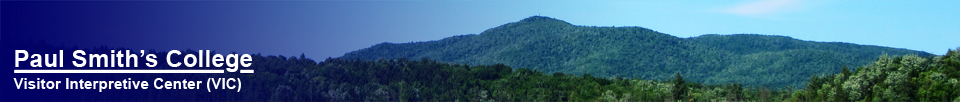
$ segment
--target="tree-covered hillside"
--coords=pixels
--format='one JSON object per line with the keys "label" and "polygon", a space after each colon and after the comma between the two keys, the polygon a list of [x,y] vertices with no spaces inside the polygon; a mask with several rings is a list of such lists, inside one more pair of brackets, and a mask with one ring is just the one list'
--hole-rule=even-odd
{"label": "tree-covered hillside", "polygon": [[894,102],[917,101],[926,101],[947,102],[952,100],[954,102],[960,101],[960,82],[956,81],[960,78],[960,51],[956,50],[950,50],[945,56],[921,57],[913,55],[901,56],[890,56],[884,55],[868,65],[863,66],[854,71],[845,70],[840,73],[820,76],[812,76],[805,90],[794,92],[789,100],[798,101],[883,101]]}
{"label": "tree-covered hillside", "polygon": [[686,75],[676,73],[664,81],[657,81],[617,77],[599,78],[590,74],[574,75],[559,73],[547,74],[538,70],[523,68],[512,68],[502,64],[473,66],[458,64],[441,63],[427,59],[416,60],[398,59],[369,61],[338,59],[327,59],[321,63],[301,57],[267,56],[256,55],[254,61],[257,74],[243,76],[243,78],[259,81],[249,86],[255,86],[243,93],[241,100],[304,101],[579,101],[753,101],[768,102],[791,101],[935,101],[941,102],[952,101],[960,101],[960,81],[960,51],[952,50],[943,56],[920,57],[915,55],[897,56],[884,55],[864,66],[846,68],[842,66],[841,71],[830,75],[821,75],[807,76],[803,81],[808,83],[801,91],[790,87],[744,86],[738,83],[704,84],[689,81]]}
{"label": "tree-covered hillside", "polygon": [[546,74],[540,71],[523,68],[512,68],[502,64],[473,66],[458,64],[441,63],[427,59],[416,60],[398,59],[369,61],[338,59],[327,59],[321,63],[301,57],[267,56],[256,55],[254,61],[257,74],[242,76],[247,79],[259,81],[249,86],[255,86],[241,95],[241,100],[302,101],[578,101],[605,101],[612,102],[635,101],[758,101],[763,102],[796,101],[960,101],[960,82],[960,50],[951,50],[944,56],[921,57],[913,55],[899,56],[892,56],[883,55],[869,64],[853,69],[842,68],[842,71],[829,75],[820,75],[808,76],[804,81],[809,83],[801,91],[790,87],[744,86],[738,83],[706,84],[687,82],[688,77],[677,72],[665,81],[657,81],[617,77],[599,78],[590,74],[574,75],[560,73]]}
{"label": "tree-covered hillside", "polygon": [[[70,78],[93,80],[129,78],[133,80],[141,80],[157,78],[174,79],[236,78],[244,80],[242,91],[226,90],[216,90],[209,92],[202,90],[102,90],[62,90],[56,91],[57,98],[49,98],[94,101],[98,100],[135,101],[419,101],[604,101],[613,102],[636,101],[751,101],[768,102],[791,101],[949,101],[960,101],[960,82],[960,51],[952,50],[943,56],[920,57],[915,55],[891,56],[884,55],[866,65],[850,69],[844,68],[839,72],[828,75],[814,75],[802,80],[808,83],[802,91],[791,87],[745,86],[738,83],[704,84],[689,81],[688,75],[673,73],[667,80],[659,81],[620,77],[597,77],[590,74],[576,75],[560,73],[547,73],[534,69],[511,67],[503,64],[481,65],[469,65],[439,62],[429,59],[412,60],[404,58],[369,61],[337,58],[328,58],[321,62],[306,58],[304,54],[298,57],[290,56],[252,55],[254,64],[247,69],[254,69],[257,73],[248,74],[234,73],[212,74],[51,74],[34,75],[18,74],[19,77]],[[58,50],[78,50],[78,48],[54,47],[43,44],[23,43],[26,45],[41,46],[23,50],[51,52]],[[6,90],[17,92],[27,92],[15,95],[45,95],[52,91],[18,90]],[[125,50],[103,47],[83,50],[93,53],[107,53],[111,50]],[[148,52],[158,54],[162,58],[165,52],[152,50]],[[155,69],[185,69],[160,66]],[[185,54],[197,54],[192,50],[183,50]],[[754,78],[759,76],[744,76],[744,78]],[[36,101],[43,101],[48,99],[30,99]]]}
{"label": "tree-covered hillside", "polygon": [[640,27],[604,27],[576,26],[560,20],[540,16],[536,16],[492,28],[477,35],[461,35],[435,41],[404,43],[383,43],[346,54],[340,58],[368,60],[407,58],[415,59],[428,58],[447,63],[463,63],[471,65],[488,65],[500,63],[510,66],[528,68],[551,73],[560,72],[578,75],[591,74],[600,77],[609,77],[618,76],[643,79],[664,80],[672,78],[675,73],[682,73],[689,81],[709,84],[740,83],[750,86],[760,85],[774,87],[792,86],[799,87],[804,83],[808,76],[840,72],[841,66],[859,66],[867,64],[882,54],[895,55],[909,55],[930,56],[929,53],[904,49],[834,42],[822,42],[804,41],[788,37],[780,36],[749,34],[721,35],[706,35],[689,38],[681,38]]}
{"label": "tree-covered hillside", "polygon": [[[429,101],[550,101],[653,101],[686,100],[700,101],[707,100],[733,100],[776,101],[787,99],[791,91],[785,90],[745,87],[738,84],[706,85],[683,80],[685,76],[675,73],[669,81],[641,80],[621,77],[605,78],[595,77],[589,74],[577,75],[558,73],[547,74],[538,70],[523,68],[512,68],[503,64],[483,65],[469,65],[439,62],[428,59],[413,60],[404,58],[369,61],[333,58],[329,58],[320,62],[300,56],[280,56],[253,54],[252,66],[242,69],[253,69],[256,73],[172,73],[156,74],[144,73],[114,74],[15,74],[19,77],[64,78],[92,80],[104,80],[128,78],[132,80],[149,80],[157,78],[168,80],[201,80],[209,78],[236,78],[243,81],[237,84],[243,90],[226,90],[186,89],[178,90],[156,89],[103,90],[83,89],[37,91],[33,90],[7,90],[3,92],[14,92],[18,95],[51,95],[57,98],[28,99],[34,101],[103,101],[107,100],[118,101],[352,101],[410,101],[414,102]],[[25,48],[21,47],[13,48],[40,52],[55,52],[59,50],[82,50],[76,47],[70,48],[61,46],[55,47],[40,43],[20,43],[24,45],[36,46]],[[162,65],[157,67],[129,67],[117,69],[221,69],[223,68],[198,68],[170,67]],[[112,50],[128,50],[124,48],[110,48],[103,46],[84,50],[93,53],[108,53]],[[147,53],[157,54],[161,58],[167,57],[164,51],[149,50]],[[184,54],[199,54],[194,50],[182,50]],[[78,69],[68,65],[65,69]],[[166,63],[164,59],[156,63]],[[175,57],[171,59],[182,59],[182,57]],[[136,59],[141,62],[146,59]]]}

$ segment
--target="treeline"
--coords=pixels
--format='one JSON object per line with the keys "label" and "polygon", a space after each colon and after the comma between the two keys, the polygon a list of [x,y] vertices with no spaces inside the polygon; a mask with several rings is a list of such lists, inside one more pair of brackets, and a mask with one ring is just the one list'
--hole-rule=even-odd
{"label": "treeline", "polygon": [[[745,86],[737,83],[717,84],[713,85],[684,81],[684,74],[676,73],[668,80],[658,81],[616,76],[612,77],[595,77],[590,74],[579,75],[559,73],[547,74],[541,71],[524,68],[514,68],[501,64],[472,66],[461,64],[443,63],[424,58],[419,60],[399,59],[370,61],[355,59],[328,58],[321,62],[306,58],[303,54],[297,57],[253,55],[254,63],[250,68],[257,72],[253,74],[228,73],[224,74],[36,74],[17,74],[17,77],[62,77],[81,78],[91,80],[114,80],[120,78],[131,78],[135,80],[149,80],[155,78],[196,80],[217,77],[238,78],[244,80],[242,92],[218,91],[210,92],[195,90],[109,90],[102,92],[87,90],[58,91],[58,97],[83,100],[163,101],[358,101],[763,101],[952,101],[960,101],[960,85],[957,81],[960,75],[960,51],[952,50],[943,56],[921,57],[912,55],[902,56],[881,56],[875,62],[855,69],[845,68],[839,73],[834,75],[812,76],[803,89],[793,89],[793,87],[763,87]],[[70,50],[78,48],[54,47],[47,46],[27,49],[33,51],[54,51],[60,49]],[[95,49],[86,49],[92,52],[105,52],[112,48],[100,47]],[[35,92],[22,95],[46,94],[40,91],[9,90],[17,92]],[[183,53],[196,53],[190,49]],[[156,67],[161,70],[168,67]]]}
{"label": "treeline", "polygon": [[937,101],[941,102],[950,101],[960,101],[960,84],[957,79],[960,78],[960,54],[958,50],[950,50],[945,56],[925,57],[920,57],[913,55],[891,57],[884,55],[879,58],[874,62],[870,64],[859,68],[855,71],[851,71],[844,69],[841,73],[823,76],[812,76],[804,90],[793,93],[790,100],[795,101],[906,101]]}
{"label": "treeline", "polygon": [[518,21],[506,24],[486,30],[479,34],[455,36],[433,41],[402,43],[383,43],[344,54],[341,58],[374,61],[381,59],[392,59],[405,58],[414,59],[429,58],[438,62],[477,65],[485,65],[502,64],[516,68],[525,68],[550,73],[559,72],[578,75],[587,74],[604,78],[618,76],[651,80],[670,80],[678,72],[690,82],[709,84],[741,83],[746,86],[786,87],[802,88],[810,76],[839,73],[844,65],[850,65],[852,71],[858,66],[867,65],[883,54],[888,54],[893,56],[914,55],[925,57],[934,55],[925,52],[888,47],[835,42],[823,42],[807,41],[784,36],[752,34],[739,34],[721,35],[711,34],[694,37],[682,38],[659,32],[655,30],[641,27],[602,27],[573,25],[567,22],[549,17],[535,16]]}
{"label": "treeline", "polygon": [[704,101],[781,101],[790,96],[790,90],[756,87],[744,87],[739,84],[713,85],[705,85],[697,83],[685,82],[680,74],[675,75],[676,80],[662,81],[640,80],[617,77],[607,78],[600,78],[587,74],[579,76],[561,73],[545,74],[540,71],[521,68],[515,70],[502,64],[473,66],[454,64],[440,63],[428,59],[414,60],[402,59],[370,61],[335,59],[329,58],[322,62],[316,63],[312,60],[301,57],[266,56],[261,58],[254,58],[257,70],[269,75],[258,75],[259,80],[264,81],[269,80],[274,82],[258,82],[254,84],[277,84],[275,85],[254,85],[258,86],[276,86],[276,88],[258,88],[257,92],[264,93],[274,93],[268,99],[275,101],[309,101],[313,100],[332,101],[659,101],[663,100]]}
{"label": "treeline", "polygon": [[676,74],[673,79],[665,81],[639,80],[619,77],[601,78],[586,74],[580,76],[561,73],[545,74],[541,71],[522,68],[514,70],[502,64],[473,66],[457,64],[440,63],[428,59],[414,60],[402,59],[369,61],[338,59],[329,59],[315,64],[311,59],[295,58],[287,58],[280,56],[268,56],[257,62],[260,67],[272,73],[278,73],[277,78],[263,77],[270,79],[282,79],[277,83],[287,83],[278,85],[271,96],[270,100],[289,101],[320,100],[335,101],[557,101],[948,101],[960,99],[960,85],[957,81],[960,76],[960,55],[957,50],[952,50],[943,56],[921,57],[915,55],[899,56],[881,56],[873,63],[852,70],[845,68],[838,74],[811,77],[804,89],[795,90],[790,87],[748,87],[735,83],[719,85],[704,85],[699,83],[685,82],[681,74]]}

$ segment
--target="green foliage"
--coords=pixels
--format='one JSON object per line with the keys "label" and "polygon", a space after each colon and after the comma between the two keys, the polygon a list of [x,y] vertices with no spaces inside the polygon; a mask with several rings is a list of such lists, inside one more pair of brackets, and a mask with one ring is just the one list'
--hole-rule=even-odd
{"label": "green foliage", "polygon": [[579,76],[556,73],[547,76],[542,71],[523,68],[512,68],[502,64],[470,66],[469,65],[441,63],[427,59],[416,60],[400,59],[371,61],[336,59],[329,58],[322,62],[316,63],[311,60],[294,57],[290,58],[279,56],[262,56],[256,55],[254,59],[255,66],[251,67],[259,71],[256,76],[246,80],[258,80],[258,83],[244,85],[259,86],[252,89],[258,93],[266,95],[259,98],[252,97],[246,100],[277,101],[729,101],[781,101],[786,98],[787,91],[782,91],[751,88],[744,88],[741,84],[718,85],[705,85],[697,83],[685,82],[679,73],[675,74],[675,80],[660,82],[648,80],[629,79],[620,77],[602,78],[595,77],[590,74]]}
{"label": "green foliage", "polygon": [[[236,101],[525,101],[759,101],[763,102],[800,101],[959,101],[960,95],[960,51],[950,50],[946,55],[926,57],[926,53],[900,49],[839,43],[808,42],[780,36],[744,35],[711,35],[682,39],[639,27],[618,28],[573,26],[568,23],[545,17],[532,17],[522,21],[508,24],[488,30],[480,35],[457,36],[438,41],[419,43],[394,44],[386,43],[350,53],[340,58],[331,58],[318,62],[303,57],[267,56],[255,54],[252,68],[258,72],[253,74],[115,74],[100,76],[105,78],[128,77],[143,79],[174,76],[179,78],[200,79],[214,77],[228,77],[254,81],[254,83],[244,83],[244,93],[224,92],[205,96],[183,91],[162,91],[134,97],[120,97],[127,100],[146,100],[162,98],[157,96],[169,96],[199,100]],[[112,49],[103,47],[87,51],[92,53],[107,52]],[[911,54],[903,56],[874,56],[884,52],[894,55]],[[843,65],[858,65],[867,64],[852,70]],[[670,78],[670,73],[675,73],[672,81],[653,81]],[[792,86],[802,86],[803,90],[794,91]],[[84,94],[77,96],[98,98],[92,95]],[[191,50],[183,50],[189,54],[198,53]],[[766,87],[784,87],[781,89],[767,89]],[[112,92],[105,95],[127,93]],[[152,50],[148,53],[165,53]],[[411,60],[407,58],[417,58],[421,60]],[[169,69],[161,66],[157,69]]]}
{"label": "green foliage", "polygon": [[683,74],[687,81],[709,84],[741,83],[748,86],[765,86],[769,87],[802,86],[809,76],[836,73],[840,72],[843,65],[866,65],[883,53],[894,55],[916,54],[922,56],[931,55],[924,52],[876,46],[831,42],[819,42],[805,41],[783,36],[759,35],[753,34],[717,35],[711,34],[688,38],[681,38],[640,27],[610,27],[576,26],[566,22],[548,17],[534,16],[520,21],[506,24],[486,30],[479,34],[455,36],[435,41],[403,43],[398,44],[390,43],[377,44],[371,47],[345,54],[342,58],[368,60],[407,58],[417,59],[428,58],[447,63],[460,63],[472,65],[489,65],[501,63],[508,66],[528,68],[549,73],[559,72],[576,75],[589,74],[599,77],[608,77],[619,76],[652,80],[670,80],[675,73]]}
{"label": "green foliage", "polygon": [[960,74],[956,70],[960,64],[956,62],[960,57],[956,54],[957,50],[952,50],[943,56],[923,57],[912,55],[890,57],[885,55],[878,58],[877,61],[858,69],[855,73],[844,71],[840,73],[822,78],[815,76],[808,80],[808,87],[804,90],[795,92],[791,100],[800,101],[936,101],[940,102],[951,101],[960,101],[956,99],[960,96],[960,82],[957,82],[960,76],[951,76],[955,74]]}
{"label": "green foliage", "polygon": [[674,95],[672,96],[676,99],[674,100],[681,100],[685,99],[686,94],[687,90],[687,87],[685,82],[678,72],[675,76],[674,82],[673,83],[675,88],[674,88],[672,92]]}
{"label": "green foliage", "polygon": [[[158,91],[130,97],[108,97],[126,100],[162,100],[167,97],[177,97],[181,99],[231,101],[775,101],[958,101],[960,84],[957,70],[960,66],[960,53],[956,50],[950,50],[945,56],[922,57],[914,55],[898,56],[880,56],[874,62],[851,71],[841,68],[841,72],[831,75],[815,75],[810,77],[804,90],[795,91],[790,87],[769,90],[763,86],[755,87],[746,87],[738,83],[714,84],[705,84],[690,82],[679,73],[674,73],[674,81],[659,81],[625,78],[617,76],[605,78],[596,77],[591,74],[573,75],[555,73],[548,75],[538,69],[513,68],[504,64],[482,65],[469,65],[444,63],[425,58],[418,60],[411,60],[404,58],[373,61],[337,58],[328,58],[321,62],[299,57],[253,55],[253,66],[248,67],[258,71],[253,74],[108,74],[86,77],[103,78],[128,77],[135,79],[145,79],[163,77],[198,79],[217,77],[237,78],[253,82],[244,84],[244,92],[216,91],[214,95],[198,94],[193,91]],[[120,96],[139,91],[117,91],[100,94],[78,94],[79,97]],[[84,49],[92,53],[109,52],[110,48],[101,47],[94,49]],[[184,53],[193,54],[198,53],[191,50],[184,50]],[[160,65],[159,69],[172,69]],[[149,53],[165,53],[150,50]],[[165,99],[173,102],[178,99]],[[76,50],[66,48],[57,49]]]}

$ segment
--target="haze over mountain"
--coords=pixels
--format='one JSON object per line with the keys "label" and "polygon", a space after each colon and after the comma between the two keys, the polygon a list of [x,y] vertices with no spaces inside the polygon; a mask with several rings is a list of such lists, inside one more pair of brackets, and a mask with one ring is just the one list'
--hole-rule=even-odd
{"label": "haze over mountain", "polygon": [[369,60],[405,58],[412,59],[427,58],[441,62],[477,65],[488,65],[500,63],[516,68],[529,68],[550,73],[558,72],[570,74],[589,74],[600,77],[622,77],[661,80],[669,79],[678,72],[688,81],[712,84],[741,83],[745,85],[760,85],[769,87],[800,86],[812,75],[831,74],[837,73],[845,66],[853,67],[866,65],[884,54],[893,55],[908,55],[931,56],[929,53],[905,49],[837,42],[826,42],[804,41],[785,36],[750,34],[719,35],[711,34],[688,38],[681,38],[640,27],[608,27],[576,26],[561,20],[540,16],[535,16],[489,29],[477,35],[473,34],[450,37],[435,41],[403,43],[381,43],[371,47],[348,53],[339,58]]}

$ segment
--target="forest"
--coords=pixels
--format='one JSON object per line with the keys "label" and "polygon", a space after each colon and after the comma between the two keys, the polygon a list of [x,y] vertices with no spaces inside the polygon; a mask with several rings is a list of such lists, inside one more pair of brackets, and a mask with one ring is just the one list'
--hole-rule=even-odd
{"label": "forest", "polygon": [[[945,55],[921,57],[916,55],[894,56],[882,55],[867,65],[854,67],[842,66],[842,71],[834,74],[809,76],[804,86],[795,87],[747,86],[740,83],[704,84],[686,80],[686,74],[674,73],[672,78],[661,80],[650,80],[633,77],[614,76],[610,77],[600,77],[589,74],[576,75],[559,72],[549,73],[534,69],[511,67],[503,64],[481,65],[471,65],[440,62],[426,58],[415,60],[403,58],[395,59],[384,59],[372,61],[355,59],[331,58],[318,61],[301,56],[264,55],[258,54],[252,55],[254,64],[250,67],[258,72],[251,74],[100,74],[92,75],[60,74],[60,76],[89,79],[114,79],[122,77],[138,80],[156,78],[187,78],[232,77],[249,80],[243,84],[245,88],[242,92],[216,91],[211,93],[202,91],[182,90],[107,91],[101,92],[80,90],[60,92],[71,95],[61,97],[85,100],[105,100],[144,101],[148,100],[161,101],[352,101],[960,101],[960,85],[957,81],[960,75],[960,50],[950,50]],[[122,50],[126,48],[115,48],[99,47],[85,50],[95,54],[112,50]],[[40,51],[59,49],[70,50],[79,48],[59,47],[39,47],[25,50]],[[197,53],[193,50],[184,50],[186,54]],[[149,51],[149,53],[165,53],[167,52]],[[162,66],[158,69],[173,69]]]}
{"label": "forest", "polygon": [[286,90],[273,90],[271,91],[316,90],[297,92],[274,92],[270,99],[282,101],[322,100],[337,101],[559,101],[952,101],[960,101],[960,85],[957,81],[960,76],[960,52],[952,50],[943,56],[920,57],[915,55],[897,56],[882,55],[875,61],[867,65],[857,67],[855,71],[845,67],[841,72],[836,74],[811,76],[806,85],[801,90],[790,87],[748,87],[737,83],[719,84],[704,84],[684,81],[682,74],[675,74],[671,80],[641,80],[633,78],[616,77],[597,77],[587,74],[579,76],[561,73],[548,74],[540,71],[521,68],[514,70],[502,64],[471,66],[459,64],[440,63],[428,59],[414,60],[403,59],[368,61],[341,59],[330,59],[314,64],[312,60],[293,57],[287,58],[280,56],[267,56],[258,61],[262,67],[267,71],[285,77],[278,87]]}
{"label": "forest", "polygon": [[[232,73],[218,74],[7,74],[18,77],[44,77],[98,80],[127,78],[137,80],[158,78],[171,79],[237,78],[244,80],[242,91],[153,90],[107,90],[103,92],[83,90],[55,91],[58,99],[138,101],[579,101],[837,101],[960,101],[960,50],[954,49],[941,56],[920,51],[850,43],[805,41],[784,36],[749,34],[719,35],[711,34],[687,38],[681,38],[640,27],[611,27],[577,26],[552,18],[536,16],[487,30],[480,34],[455,36],[436,41],[403,43],[383,43],[345,54],[341,57],[316,60],[300,56],[252,54],[254,64],[248,68],[257,71],[251,74]],[[54,53],[59,50],[81,50],[77,47],[52,46],[41,42],[24,41],[15,46],[0,48],[6,51],[28,50],[32,53]],[[138,49],[100,47],[81,49],[90,53],[108,53],[112,50],[138,50]],[[17,92],[19,96],[46,95],[46,91],[3,90]],[[159,58],[166,58],[164,51],[148,50]],[[159,66],[155,69],[197,69]],[[198,54],[197,50],[185,49],[183,54]],[[171,59],[183,59],[181,55]],[[71,69],[68,67],[51,69]]]}
{"label": "forest", "polygon": [[864,45],[840,42],[826,42],[806,41],[786,36],[753,34],[709,34],[693,37],[682,38],[642,27],[630,26],[620,27],[598,26],[578,26],[553,18],[538,16],[528,18],[489,29],[481,33],[455,36],[433,41],[401,43],[383,43],[348,53],[339,58],[373,61],[381,59],[392,59],[405,58],[414,59],[429,58],[438,62],[474,65],[483,65],[502,64],[516,68],[527,68],[549,73],[559,72],[576,75],[591,74],[598,77],[612,77],[616,76],[655,80],[671,80],[677,72],[684,75],[687,81],[708,84],[740,83],[746,86],[759,86],[778,87],[793,86],[800,89],[809,76],[838,73],[845,66],[861,66],[869,64],[883,54],[894,56],[913,55],[927,57],[933,55],[922,51],[870,45]]}

